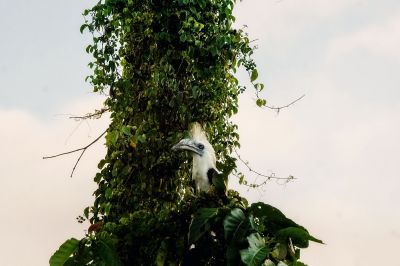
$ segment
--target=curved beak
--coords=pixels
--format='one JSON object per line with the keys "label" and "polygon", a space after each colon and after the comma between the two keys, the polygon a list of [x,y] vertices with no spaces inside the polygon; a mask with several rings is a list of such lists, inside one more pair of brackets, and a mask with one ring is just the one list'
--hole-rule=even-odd
{"label": "curved beak", "polygon": [[172,148],[172,150],[186,150],[192,152],[201,156],[203,154],[203,150],[200,150],[197,146],[195,142],[191,139],[182,139],[179,143],[175,144]]}

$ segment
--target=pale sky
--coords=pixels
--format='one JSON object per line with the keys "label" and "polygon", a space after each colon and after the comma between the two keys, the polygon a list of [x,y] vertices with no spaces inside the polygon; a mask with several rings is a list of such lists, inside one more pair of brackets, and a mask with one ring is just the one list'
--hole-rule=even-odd
{"label": "pale sky", "polygon": [[[240,153],[258,171],[284,176],[293,175],[298,179],[288,184],[280,185],[270,181],[262,191],[248,191],[243,187],[238,189],[252,201],[263,201],[279,208],[289,217],[306,227],[314,235],[324,241],[326,245],[313,244],[302,252],[302,260],[310,266],[351,266],[396,265],[395,256],[400,246],[400,173],[400,105],[398,101],[400,97],[400,2],[396,0],[246,0],[236,5],[237,26],[245,24],[252,39],[258,39],[255,57],[259,67],[259,80],[266,84],[264,95],[272,106],[285,104],[306,93],[306,98],[278,114],[256,107],[251,89],[241,97],[239,114],[233,119],[239,126],[242,148]],[[77,155],[44,161],[40,157],[79,147],[93,140],[107,127],[108,119],[79,123],[67,118],[69,114],[84,114],[101,106],[102,98],[92,93],[89,84],[85,84],[84,77],[90,72],[86,66],[89,61],[84,49],[90,38],[79,33],[83,9],[96,1],[46,0],[38,1],[18,0],[10,1],[0,0],[0,121],[3,125],[0,135],[3,153],[0,157],[0,166],[3,171],[0,180],[0,236],[0,266],[47,265],[49,257],[63,241],[71,237],[81,238],[88,226],[77,223],[75,219],[92,201],[91,195],[95,188],[93,181],[97,163],[105,154],[104,146],[100,142],[84,155],[73,178],[69,177]],[[239,77],[244,85],[248,82],[242,72]]]}

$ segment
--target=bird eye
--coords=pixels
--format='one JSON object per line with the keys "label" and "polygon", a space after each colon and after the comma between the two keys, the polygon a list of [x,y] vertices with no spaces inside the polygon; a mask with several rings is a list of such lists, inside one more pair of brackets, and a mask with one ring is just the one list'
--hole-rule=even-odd
{"label": "bird eye", "polygon": [[204,148],[204,145],[202,144],[198,144],[197,147],[201,150],[205,149]]}

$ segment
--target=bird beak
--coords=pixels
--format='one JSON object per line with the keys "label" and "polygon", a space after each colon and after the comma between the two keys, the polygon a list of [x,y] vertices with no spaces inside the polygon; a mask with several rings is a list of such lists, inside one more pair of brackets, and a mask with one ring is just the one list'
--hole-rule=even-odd
{"label": "bird beak", "polygon": [[172,148],[172,150],[176,151],[177,150],[185,150],[190,151],[197,154],[201,156],[203,153],[203,151],[198,148],[193,140],[189,139],[182,139],[179,143],[175,144]]}

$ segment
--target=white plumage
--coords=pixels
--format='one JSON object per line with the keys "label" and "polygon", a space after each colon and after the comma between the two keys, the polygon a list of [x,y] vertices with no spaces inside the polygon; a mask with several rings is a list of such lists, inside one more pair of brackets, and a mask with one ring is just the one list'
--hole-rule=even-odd
{"label": "white plumage", "polygon": [[194,123],[191,128],[190,135],[191,133],[191,138],[187,139],[182,139],[180,142],[173,146],[173,150],[181,149],[190,151],[192,155],[193,159],[192,174],[192,178],[195,182],[196,186],[196,191],[203,191],[207,192],[209,190],[212,180],[213,175],[219,171],[216,168],[216,158],[214,150],[212,146],[208,141],[206,135],[204,131],[199,123]]}

